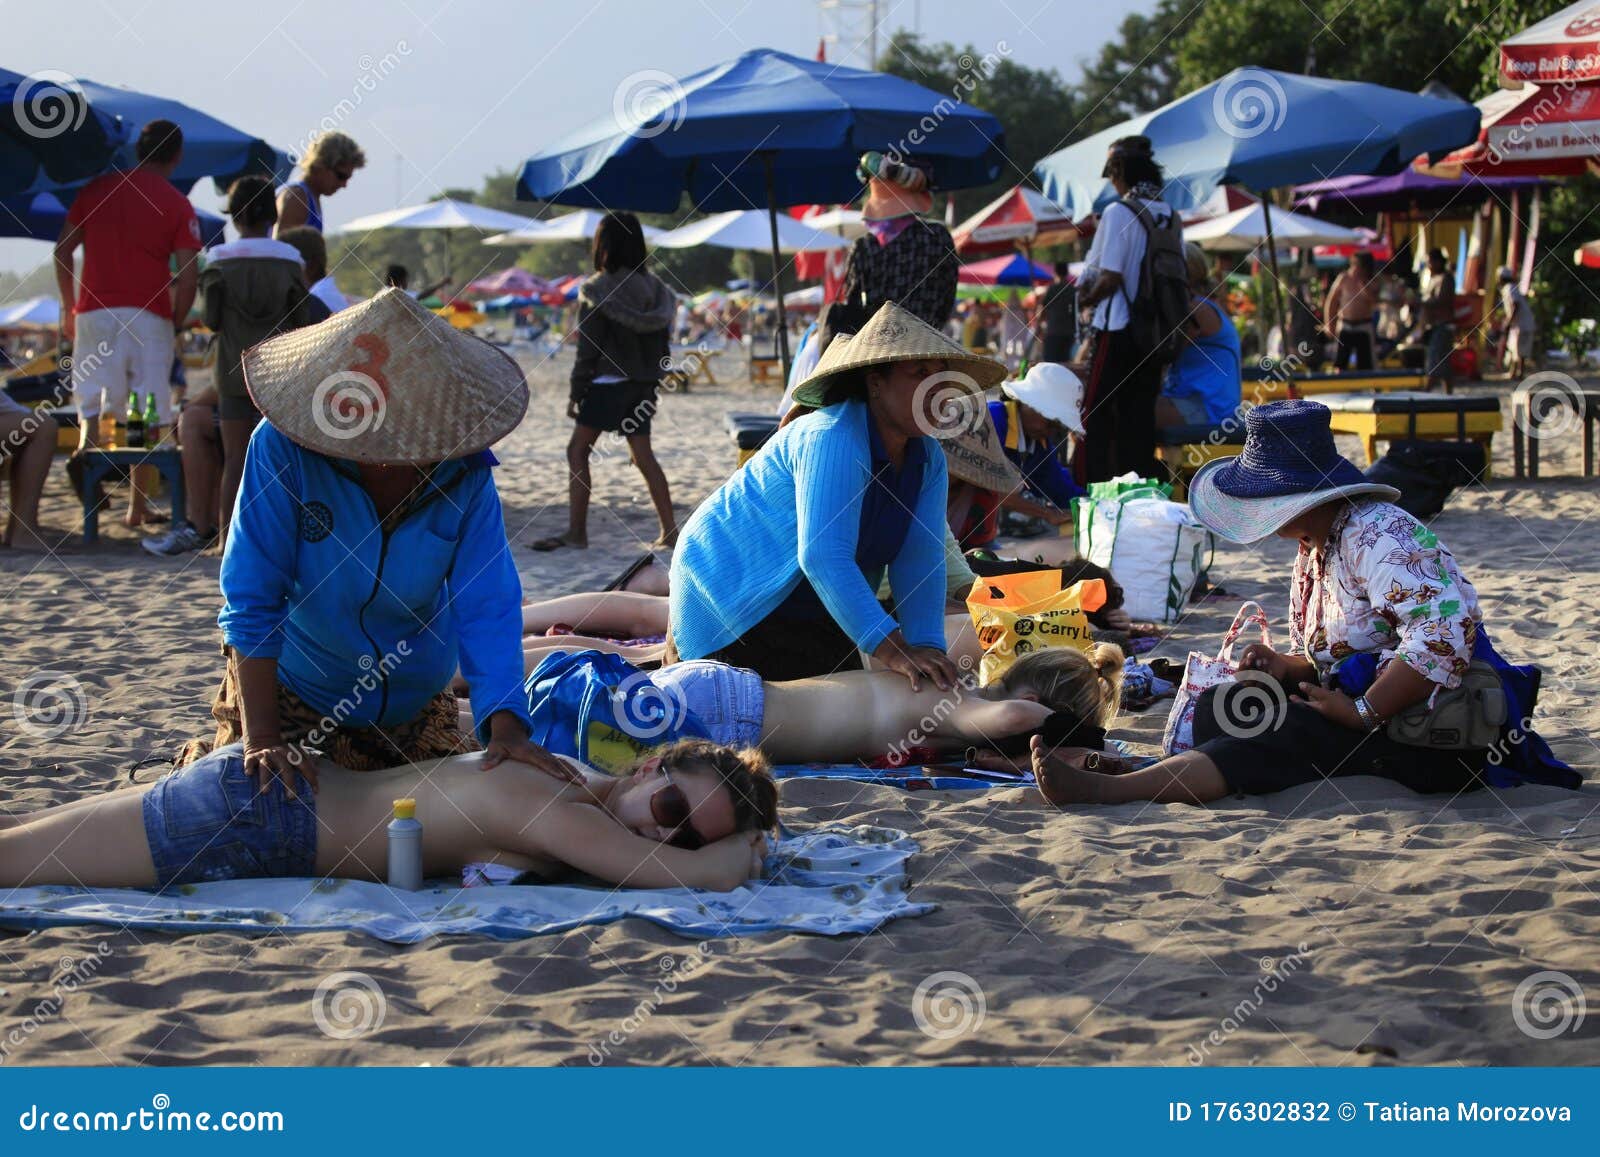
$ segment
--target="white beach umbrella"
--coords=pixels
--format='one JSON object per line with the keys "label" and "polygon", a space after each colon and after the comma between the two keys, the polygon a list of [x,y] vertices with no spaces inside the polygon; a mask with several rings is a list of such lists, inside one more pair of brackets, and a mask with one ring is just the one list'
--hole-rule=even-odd
{"label": "white beach umbrella", "polygon": [[[1267,221],[1261,205],[1257,202],[1222,216],[1185,226],[1184,237],[1206,250],[1224,252],[1247,252],[1268,243]],[[1355,231],[1307,216],[1278,209],[1271,212],[1272,240],[1280,247],[1306,248],[1321,245],[1359,245],[1362,239]]]}
{"label": "white beach umbrella", "polygon": [[[701,245],[710,245],[739,250],[771,250],[772,219],[765,210],[734,210],[702,218],[655,238],[656,246],[666,248],[689,248]],[[835,233],[824,232],[786,215],[776,216],[779,251],[788,253],[850,248],[852,241]]]}
{"label": "white beach umbrella", "polygon": [[[592,240],[600,222],[606,214],[599,210],[585,209],[546,220],[526,219],[524,224],[510,231],[498,233],[485,239],[484,244],[496,246],[519,246],[531,244],[585,241]],[[646,240],[652,240],[662,234],[662,230],[646,225],[641,226]]]}
{"label": "white beach umbrella", "polygon": [[521,228],[533,222],[532,218],[466,202],[445,198],[416,205],[403,207],[358,218],[344,225],[341,232],[357,232],[388,228],[431,229],[473,228],[482,231],[503,231]]}

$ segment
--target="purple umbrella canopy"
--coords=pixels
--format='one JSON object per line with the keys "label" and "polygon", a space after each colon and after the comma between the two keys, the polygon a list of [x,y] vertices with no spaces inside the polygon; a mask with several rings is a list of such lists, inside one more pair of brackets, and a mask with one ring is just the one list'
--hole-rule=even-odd
{"label": "purple umbrella canopy", "polygon": [[1535,188],[1546,182],[1534,177],[1466,177],[1456,180],[1438,178],[1409,168],[1388,176],[1351,175],[1295,186],[1293,207],[1314,212],[1342,212],[1362,213],[1441,209],[1457,205],[1475,205],[1491,198],[1500,199],[1514,190]]}

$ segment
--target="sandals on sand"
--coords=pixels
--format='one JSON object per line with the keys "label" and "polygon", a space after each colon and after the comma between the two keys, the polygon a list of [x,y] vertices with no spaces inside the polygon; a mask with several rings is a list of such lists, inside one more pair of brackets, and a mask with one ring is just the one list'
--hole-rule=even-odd
{"label": "sandals on sand", "polygon": [[586,544],[582,546],[569,542],[564,536],[556,535],[537,540],[529,545],[530,549],[540,552],[549,552],[564,548],[587,549]]}

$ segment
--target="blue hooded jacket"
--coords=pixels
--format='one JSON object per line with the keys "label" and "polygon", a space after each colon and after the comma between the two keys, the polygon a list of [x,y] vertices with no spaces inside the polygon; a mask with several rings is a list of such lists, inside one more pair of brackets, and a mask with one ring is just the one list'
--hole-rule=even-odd
{"label": "blue hooded jacket", "polygon": [[264,421],[252,434],[221,572],[224,605],[218,619],[226,641],[242,658],[276,658],[279,682],[310,705],[345,725],[393,727],[411,720],[447,685],[458,665],[469,686],[480,739],[487,740],[489,716],[502,709],[529,723],[523,684],[521,591],[487,454],[440,463],[392,532],[385,534],[354,465],[301,448]]}

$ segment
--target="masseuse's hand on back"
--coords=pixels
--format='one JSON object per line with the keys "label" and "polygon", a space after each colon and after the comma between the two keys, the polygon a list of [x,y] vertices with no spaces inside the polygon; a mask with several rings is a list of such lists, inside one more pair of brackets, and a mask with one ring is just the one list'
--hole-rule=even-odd
{"label": "masseuse's hand on back", "polygon": [[943,650],[930,647],[909,647],[900,630],[896,629],[887,636],[872,653],[873,662],[880,667],[904,675],[910,681],[913,691],[919,691],[925,678],[943,691],[949,691],[955,684],[959,676],[955,663]]}
{"label": "masseuse's hand on back", "polygon": [[521,762],[540,769],[561,780],[581,783],[581,774],[543,748],[529,740],[526,725],[510,711],[500,711],[490,717],[490,738],[482,757],[482,768],[488,770],[507,760]]}

